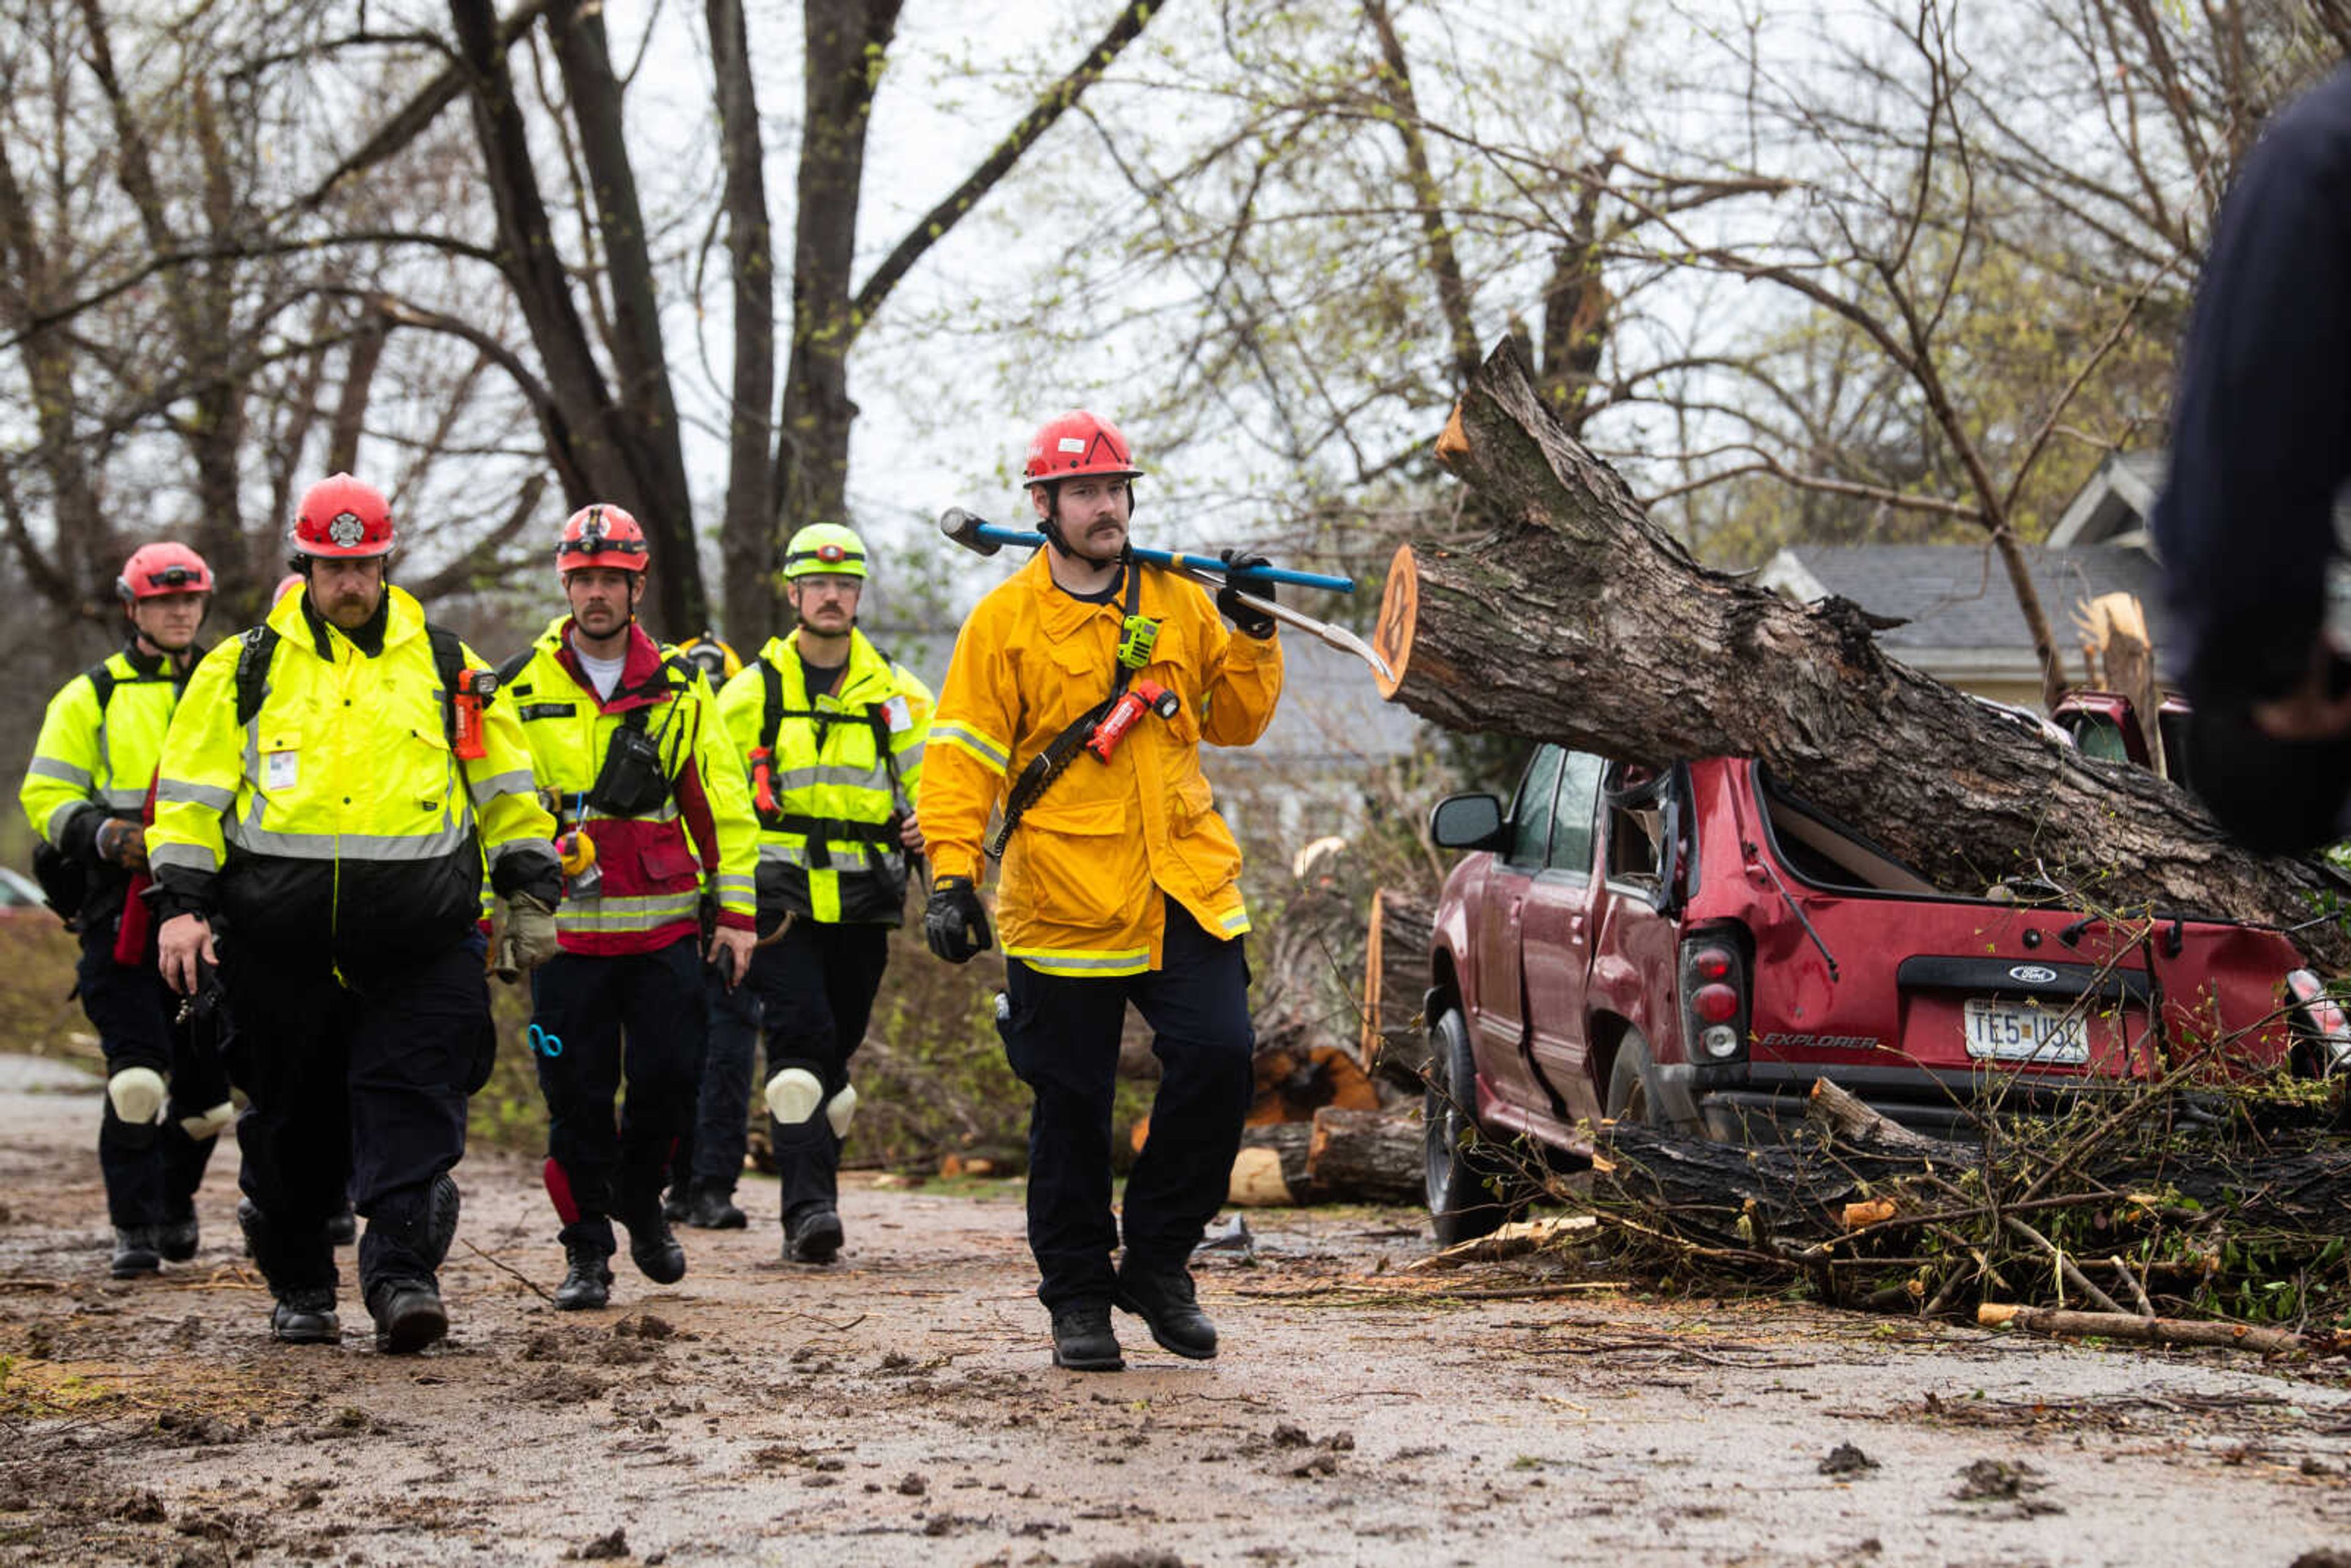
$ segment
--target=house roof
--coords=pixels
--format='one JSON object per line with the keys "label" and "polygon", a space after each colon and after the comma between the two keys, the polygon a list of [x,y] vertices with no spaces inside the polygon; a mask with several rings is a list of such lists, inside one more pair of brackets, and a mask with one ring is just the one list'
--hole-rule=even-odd
{"label": "house roof", "polygon": [[2121,541],[2144,531],[2168,468],[2165,451],[2157,450],[2109,454],[2067,505],[2046,541],[2049,546],[2061,549]]}
{"label": "house roof", "polygon": [[[1877,633],[1878,643],[1905,662],[1952,678],[2002,676],[2014,668],[2029,677],[2034,670],[2026,622],[1999,559],[1988,544],[1947,546],[1799,546],[1783,549],[1758,572],[1757,582],[1808,603],[1833,593],[1852,601],[1876,616],[1901,619],[1905,623]],[[2062,651],[2075,644],[2071,613],[2083,601],[2116,591],[2135,594],[2146,611],[2160,672],[2169,676],[2168,617],[2159,591],[2159,568],[2148,553],[2135,543],[2107,543],[2070,548],[2028,547],[2025,555],[2037,594]]]}

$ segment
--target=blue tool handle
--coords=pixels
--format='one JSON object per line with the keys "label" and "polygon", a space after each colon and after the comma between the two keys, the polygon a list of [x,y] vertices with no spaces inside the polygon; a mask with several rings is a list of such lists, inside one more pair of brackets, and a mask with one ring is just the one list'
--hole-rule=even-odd
{"label": "blue tool handle", "polygon": [[[1216,557],[1173,552],[1130,545],[1131,552],[1136,559],[1154,565],[1212,571],[1245,586],[1252,581],[1291,585],[1352,594],[1357,586],[1353,579],[1270,567],[1255,568],[1238,573],[1228,573],[1226,563]],[[996,545],[1031,549],[1040,548],[1046,543],[1042,533],[1019,530],[993,524],[978,523],[970,529],[976,538]]]}

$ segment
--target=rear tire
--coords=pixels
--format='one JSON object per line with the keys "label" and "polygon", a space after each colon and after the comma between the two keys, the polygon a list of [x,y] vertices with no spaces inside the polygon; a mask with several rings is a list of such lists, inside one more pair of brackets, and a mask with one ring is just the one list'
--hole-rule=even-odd
{"label": "rear tire", "polygon": [[1606,1100],[1606,1113],[1611,1120],[1632,1122],[1664,1132],[1687,1136],[1701,1135],[1703,1124],[1687,1093],[1667,1086],[1656,1066],[1646,1041],[1637,1030],[1628,1029],[1618,1044],[1612,1064]]}
{"label": "rear tire", "polygon": [[1445,1247],[1490,1234],[1524,1205],[1531,1184],[1511,1154],[1489,1139],[1476,1120],[1475,1064],[1466,1023],[1458,1008],[1447,1007],[1430,1026],[1424,1110],[1425,1190],[1437,1243]]}

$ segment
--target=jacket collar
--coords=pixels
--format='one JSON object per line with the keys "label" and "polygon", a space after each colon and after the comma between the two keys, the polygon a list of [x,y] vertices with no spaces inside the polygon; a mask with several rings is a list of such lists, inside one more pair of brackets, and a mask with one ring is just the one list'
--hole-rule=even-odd
{"label": "jacket collar", "polygon": [[[845,703],[859,700],[859,689],[872,682],[887,685],[891,665],[861,629],[852,627],[850,653],[836,700]],[[758,658],[773,666],[785,679],[788,690],[801,686],[805,678],[795,641],[796,632],[770,638],[760,651]]]}
{"label": "jacket collar", "polygon": [[[1068,640],[1106,612],[1114,622],[1123,621],[1128,584],[1124,576],[1118,580],[1116,590],[1109,601],[1096,602],[1078,599],[1054,582],[1047,555],[1050,545],[1036,549],[1029,564],[1013,580],[1033,597],[1035,618],[1047,635],[1057,642]],[[1143,571],[1141,564],[1130,559],[1124,570],[1129,573],[1143,573],[1139,588],[1138,612],[1150,613],[1156,596],[1155,574]]]}
{"label": "jacket collar", "polygon": [[[622,670],[611,700],[600,702],[601,711],[611,713],[651,706],[667,698],[666,684],[655,687],[654,679],[661,672],[664,662],[663,651],[637,622],[631,621]],[[555,619],[537,644],[549,653],[586,695],[595,696],[594,686],[580,663],[569,639],[573,618],[568,614]]]}
{"label": "jacket collar", "polygon": [[[307,586],[278,600],[268,613],[266,623],[287,641],[298,643],[329,663],[336,661],[335,645],[351,646],[348,639],[323,619],[309,612]],[[384,590],[387,605],[383,653],[424,634],[425,616],[421,603],[402,588],[386,583]]]}

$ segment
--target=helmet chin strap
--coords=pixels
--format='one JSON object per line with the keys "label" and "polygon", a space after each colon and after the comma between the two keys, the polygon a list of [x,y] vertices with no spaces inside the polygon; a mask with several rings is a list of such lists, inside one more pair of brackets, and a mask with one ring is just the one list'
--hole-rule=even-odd
{"label": "helmet chin strap", "polygon": [[[1109,558],[1097,558],[1086,555],[1071,547],[1061,533],[1058,511],[1059,482],[1055,481],[1048,487],[1048,507],[1038,527],[1050,547],[1061,556],[1100,568],[1123,563],[1130,559],[1127,544],[1123,541],[1118,550]],[[1134,503],[1133,485],[1130,480],[1125,486],[1130,506],[1129,520],[1131,524]]]}

